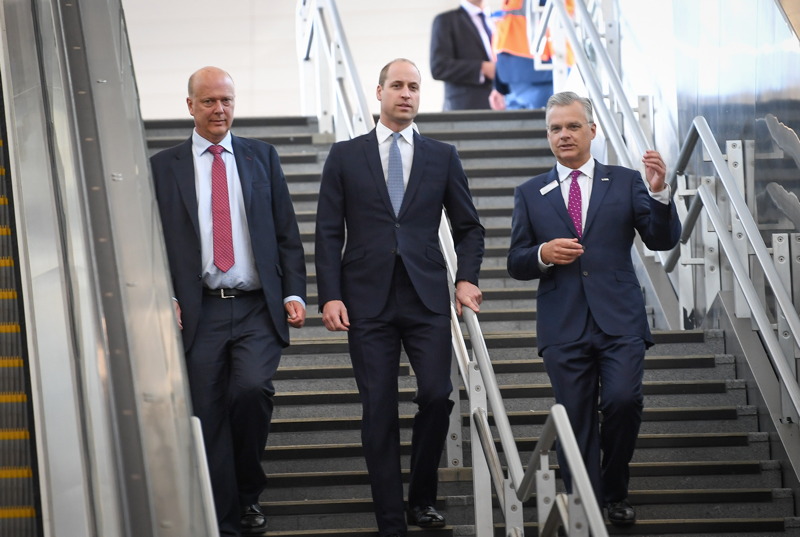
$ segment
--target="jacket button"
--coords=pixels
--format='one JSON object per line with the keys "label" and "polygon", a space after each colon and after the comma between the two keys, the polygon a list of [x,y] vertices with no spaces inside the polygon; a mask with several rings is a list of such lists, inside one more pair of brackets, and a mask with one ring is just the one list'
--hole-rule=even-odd
{"label": "jacket button", "polygon": [[400,224],[398,223],[396,223],[395,226],[396,228],[400,228]]}
{"label": "jacket button", "polygon": [[583,274],[583,276],[587,276],[589,275],[588,271],[584,271]]}

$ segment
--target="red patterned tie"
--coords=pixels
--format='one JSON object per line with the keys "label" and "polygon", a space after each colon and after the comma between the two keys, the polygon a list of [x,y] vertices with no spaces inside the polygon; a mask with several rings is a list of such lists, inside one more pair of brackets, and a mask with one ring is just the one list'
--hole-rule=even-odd
{"label": "red patterned tie", "polygon": [[575,170],[570,173],[571,181],[568,199],[568,212],[572,220],[577,232],[579,239],[582,235],[582,202],[581,193],[578,182],[578,178],[581,174],[580,170]]}
{"label": "red patterned tie", "polygon": [[227,178],[225,164],[221,156],[224,149],[221,145],[211,145],[207,150],[213,154],[211,200],[212,216],[214,264],[223,272],[227,272],[235,263],[233,244],[230,207]]}

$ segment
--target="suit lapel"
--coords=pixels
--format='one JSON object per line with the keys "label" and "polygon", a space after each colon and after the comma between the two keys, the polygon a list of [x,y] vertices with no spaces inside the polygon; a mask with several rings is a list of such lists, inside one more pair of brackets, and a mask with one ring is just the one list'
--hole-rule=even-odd
{"label": "suit lapel", "polygon": [[480,46],[480,49],[484,51],[484,58],[488,60],[483,42],[483,40],[470,15],[465,9],[459,7],[459,11],[461,30],[465,28],[471,33]]}
{"label": "suit lapel", "polygon": [[426,166],[428,155],[428,147],[426,139],[414,131],[414,148],[412,164],[408,184],[403,199],[399,215],[401,216],[418,191],[423,180],[424,172]]}
{"label": "suit lapel", "polygon": [[[552,205],[555,211],[573,235],[577,238],[577,231],[567,211],[560,185],[556,166],[547,175],[543,183],[539,185],[540,189],[537,195],[543,195],[546,200]],[[541,194],[541,189],[549,190],[543,194]],[[548,186],[555,182],[554,189]]]}
{"label": "suit lapel", "polygon": [[245,209],[249,214],[252,197],[253,173],[253,162],[254,164],[253,152],[247,140],[241,139],[233,135],[231,137],[237,169],[241,185]]}
{"label": "suit lapel", "polygon": [[172,164],[171,169],[175,179],[179,193],[193,226],[196,235],[199,239],[199,229],[197,196],[195,178],[194,160],[192,153],[192,139],[190,138],[181,145]]}
{"label": "suit lapel", "polygon": [[605,165],[595,161],[594,177],[592,179],[592,189],[588,207],[586,221],[584,224],[584,236],[588,232],[593,221],[602,203],[612,184],[612,178],[608,176],[609,171]]}
{"label": "suit lapel", "polygon": [[394,210],[388,193],[388,189],[378,146],[377,134],[375,128],[362,138],[363,147],[365,159],[367,163],[373,183],[387,210],[394,216]]}

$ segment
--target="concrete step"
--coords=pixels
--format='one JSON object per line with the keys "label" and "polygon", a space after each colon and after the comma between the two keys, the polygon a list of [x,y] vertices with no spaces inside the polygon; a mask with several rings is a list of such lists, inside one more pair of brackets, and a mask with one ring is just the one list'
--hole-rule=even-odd
{"label": "concrete step", "polygon": [[[663,537],[729,537],[733,536],[772,537],[797,537],[797,521],[792,518],[748,518],[677,519],[673,520],[643,520],[628,528],[607,527],[609,535],[626,535],[642,537],[651,537],[657,535]],[[535,537],[539,535],[536,524],[526,522],[524,526],[524,537]],[[504,526],[496,523],[494,537],[502,537],[506,536]]]}
{"label": "concrete step", "polygon": [[[631,464],[631,491],[671,489],[688,491],[717,488],[734,489],[744,486],[772,489],[781,487],[780,465],[777,461],[739,460],[719,460],[715,461],[649,462],[635,462]],[[329,471],[291,473],[280,471],[268,473],[269,486],[261,500],[277,500],[328,499],[343,497],[366,497],[369,483],[366,471]],[[468,494],[472,489],[472,469],[468,467],[440,469],[440,493],[447,495],[457,495]],[[404,468],[403,477],[407,483],[409,471]]]}

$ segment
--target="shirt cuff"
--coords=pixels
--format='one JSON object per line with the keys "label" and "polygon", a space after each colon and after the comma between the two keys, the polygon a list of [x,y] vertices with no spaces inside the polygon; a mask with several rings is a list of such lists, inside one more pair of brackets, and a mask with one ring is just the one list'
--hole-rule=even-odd
{"label": "shirt cuff", "polygon": [[539,245],[539,247],[537,251],[537,256],[539,268],[542,271],[546,271],[550,268],[554,266],[553,264],[548,264],[543,262],[541,255],[542,247],[544,245]]}
{"label": "shirt cuff", "polygon": [[302,304],[304,308],[306,308],[306,304],[304,300],[300,297],[295,295],[292,295],[285,298],[284,297],[283,303],[285,304],[291,301],[296,301]]}
{"label": "shirt cuff", "polygon": [[656,200],[663,204],[668,205],[671,199],[670,190],[670,186],[668,183],[665,188],[658,192],[651,192],[648,187],[648,191],[651,197]]}

